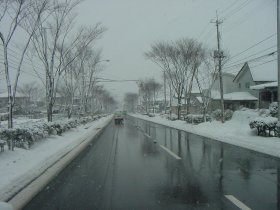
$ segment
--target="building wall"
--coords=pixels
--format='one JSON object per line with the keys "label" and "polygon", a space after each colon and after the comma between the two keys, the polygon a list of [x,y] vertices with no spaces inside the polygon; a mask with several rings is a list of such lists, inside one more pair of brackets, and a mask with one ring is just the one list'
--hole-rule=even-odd
{"label": "building wall", "polygon": [[258,98],[259,96],[259,94],[257,90],[252,90],[251,91],[250,86],[257,85],[253,80],[251,73],[247,68],[245,71],[243,71],[241,75],[234,81],[235,85],[237,88],[237,92],[248,92],[254,96]]}
{"label": "building wall", "polygon": [[[258,104],[258,101],[224,101],[224,104],[225,110],[229,109],[234,111],[240,109],[241,107],[245,107],[253,109],[257,108]],[[210,106],[212,111],[217,110],[215,109],[220,109],[220,101],[218,100],[214,100],[211,102],[211,106]]]}
{"label": "building wall", "polygon": [[[234,78],[234,75],[228,74],[223,74],[223,85],[224,93],[229,93],[236,92],[238,90],[237,85],[237,84],[233,82]],[[216,79],[213,85],[213,90],[220,91],[220,88],[219,79]]]}
{"label": "building wall", "polygon": [[269,105],[273,102],[277,102],[278,100],[278,96],[277,92],[278,94],[277,88],[273,87],[274,88],[269,88],[262,90],[260,90],[259,97],[259,108],[269,108]]}
{"label": "building wall", "polygon": [[[29,104],[27,104],[28,102],[28,98],[26,97],[16,97],[15,100],[15,104],[17,105],[21,105],[25,106]],[[6,97],[4,98],[0,98],[0,108],[7,108],[8,106],[8,98]]]}

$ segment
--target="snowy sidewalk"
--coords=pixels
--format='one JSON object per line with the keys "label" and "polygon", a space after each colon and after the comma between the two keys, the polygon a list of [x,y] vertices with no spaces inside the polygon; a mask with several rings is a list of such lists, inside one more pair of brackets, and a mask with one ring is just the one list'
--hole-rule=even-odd
{"label": "snowy sidewalk", "polygon": [[196,125],[188,124],[184,121],[179,120],[173,121],[168,120],[160,116],[150,117],[145,115],[137,114],[130,114],[131,116],[163,125],[188,132],[203,136],[211,139],[216,140],[238,146],[259,152],[277,157],[280,157],[280,138],[274,137],[265,137],[257,136],[256,131],[250,129],[249,125],[249,121],[253,119],[259,115],[253,111],[236,111],[233,116],[232,120],[228,121],[223,124],[221,122],[215,121],[203,123]]}
{"label": "snowy sidewalk", "polygon": [[61,136],[52,136],[38,142],[29,150],[17,148],[13,151],[6,150],[0,153],[0,201],[5,201],[15,194],[17,192],[23,188],[35,178],[41,175],[47,169],[60,159],[78,146],[87,139],[92,138],[97,134],[99,130],[105,127],[111,120],[113,116],[108,116],[100,119],[74,129],[72,129]]}

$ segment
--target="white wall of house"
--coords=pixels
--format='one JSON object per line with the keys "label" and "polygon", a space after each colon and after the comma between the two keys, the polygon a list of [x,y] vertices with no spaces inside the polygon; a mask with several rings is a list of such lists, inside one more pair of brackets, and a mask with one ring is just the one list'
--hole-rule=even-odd
{"label": "white wall of house", "polygon": [[[223,85],[224,93],[230,93],[238,91],[237,84],[233,82],[235,76],[231,74],[227,73],[223,73],[222,80],[223,78]],[[219,79],[216,79],[213,85],[212,91],[213,90],[220,91],[220,88]]]}
{"label": "white wall of house", "polygon": [[256,85],[256,82],[254,82],[253,78],[249,69],[248,68],[242,72],[241,73],[234,81],[234,82],[237,87],[237,92],[248,92],[254,96],[258,98],[259,96],[259,95],[258,91],[250,89],[250,86]]}

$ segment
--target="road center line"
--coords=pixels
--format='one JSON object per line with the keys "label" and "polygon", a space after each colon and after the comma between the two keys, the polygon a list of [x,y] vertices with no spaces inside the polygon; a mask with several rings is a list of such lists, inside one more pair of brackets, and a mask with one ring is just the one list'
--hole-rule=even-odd
{"label": "road center line", "polygon": [[237,199],[237,198],[232,195],[223,195],[228,199],[234,204],[238,207],[243,210],[253,210],[247,206],[242,202]]}
{"label": "road center line", "polygon": [[178,156],[170,150],[164,146],[162,145],[159,146],[172,156],[176,159],[179,160],[181,160],[181,157]]}

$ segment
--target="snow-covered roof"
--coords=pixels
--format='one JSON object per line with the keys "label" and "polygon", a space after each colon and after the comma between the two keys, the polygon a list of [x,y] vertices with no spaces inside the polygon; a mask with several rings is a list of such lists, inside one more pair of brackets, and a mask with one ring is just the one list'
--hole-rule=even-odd
{"label": "snow-covered roof", "polygon": [[211,97],[212,99],[216,98],[220,96],[220,92],[217,90],[211,90]]}
{"label": "snow-covered roof", "polygon": [[249,64],[249,65],[254,82],[255,81],[277,81],[277,67],[276,62],[272,63],[267,63],[266,65],[262,65],[256,66],[256,64],[254,68],[253,64]]}
{"label": "snow-covered roof", "polygon": [[[232,92],[234,93],[230,93],[224,94],[224,100],[231,101],[248,101],[246,100],[255,101],[259,99],[257,98],[251,94],[247,92]],[[216,96],[212,97],[212,99],[216,100],[220,100],[220,96]]]}
{"label": "snow-covered roof", "polygon": [[[22,93],[17,92],[16,94],[16,98],[28,98],[28,96]],[[7,98],[8,96],[8,92],[2,92],[4,93],[0,93],[0,98]]]}
{"label": "snow-covered roof", "polygon": [[250,89],[256,90],[260,90],[270,87],[278,87],[278,82],[270,82],[272,83],[267,83],[258,85],[250,86]]}
{"label": "snow-covered roof", "polygon": [[202,103],[203,101],[202,102],[202,98],[203,97],[200,96],[196,97],[199,102]]}
{"label": "snow-covered roof", "polygon": [[243,73],[244,72],[248,70],[250,71],[254,82],[270,82],[277,81],[277,69],[276,62],[268,63],[264,65],[256,65],[245,62],[245,63],[240,70],[234,79],[234,81],[241,77]]}
{"label": "snow-covered roof", "polygon": [[192,89],[191,93],[196,94],[200,94],[200,90],[198,89]]}

